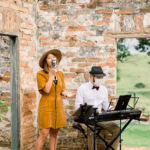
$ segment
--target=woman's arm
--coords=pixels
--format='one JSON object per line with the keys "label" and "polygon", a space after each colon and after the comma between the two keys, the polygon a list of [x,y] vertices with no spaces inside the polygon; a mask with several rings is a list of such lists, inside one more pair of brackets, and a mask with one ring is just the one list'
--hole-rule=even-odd
{"label": "woman's arm", "polygon": [[61,95],[67,97],[72,97],[76,94],[73,94],[76,92],[72,91],[68,92],[66,89],[64,78],[64,76],[62,72],[60,72],[62,83],[62,90]]}
{"label": "woman's arm", "polygon": [[53,69],[52,67],[49,73],[49,77],[48,81],[43,89],[44,92],[48,94],[50,92],[52,85],[53,80],[55,75],[57,71],[57,69],[55,66]]}
{"label": "woman's arm", "polygon": [[61,95],[63,96],[67,96],[67,91],[65,91],[67,90],[63,91]]}
{"label": "woman's arm", "polygon": [[63,96],[71,98],[71,97],[75,96],[76,91],[71,91],[69,92],[65,91],[64,91],[60,94]]}
{"label": "woman's arm", "polygon": [[43,89],[43,90],[45,93],[49,93],[52,86],[52,84],[54,77],[53,75],[50,75],[48,81]]}

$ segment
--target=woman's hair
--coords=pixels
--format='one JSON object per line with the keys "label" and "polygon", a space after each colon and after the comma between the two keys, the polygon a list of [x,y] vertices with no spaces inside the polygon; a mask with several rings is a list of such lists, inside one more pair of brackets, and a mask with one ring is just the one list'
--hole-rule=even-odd
{"label": "woman's hair", "polygon": [[[47,57],[49,54],[45,57],[44,62],[44,68],[43,69],[45,73],[49,73],[49,70],[48,65],[46,61]],[[58,57],[57,59],[56,54],[52,53],[50,53],[56,57],[57,67],[58,65]]]}

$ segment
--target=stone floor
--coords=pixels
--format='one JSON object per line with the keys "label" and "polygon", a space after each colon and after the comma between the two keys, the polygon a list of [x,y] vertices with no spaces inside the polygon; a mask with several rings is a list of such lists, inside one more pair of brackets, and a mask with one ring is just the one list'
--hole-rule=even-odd
{"label": "stone floor", "polygon": [[[150,150],[150,147],[142,147],[128,146],[124,146],[124,145],[121,147],[121,150]],[[118,149],[119,150],[120,150],[120,148]]]}

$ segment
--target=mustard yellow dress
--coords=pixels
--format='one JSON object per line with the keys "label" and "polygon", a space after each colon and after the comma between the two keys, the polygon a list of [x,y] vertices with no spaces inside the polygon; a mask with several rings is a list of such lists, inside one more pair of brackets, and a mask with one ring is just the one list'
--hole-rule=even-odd
{"label": "mustard yellow dress", "polygon": [[[66,89],[64,81],[64,76],[62,72],[60,71],[57,72],[57,87],[54,82],[52,82],[52,86],[50,91],[48,94],[46,93],[42,90],[45,86],[48,81],[49,77],[49,74],[45,73],[42,69],[42,71],[37,72],[37,79],[38,89],[40,93],[42,96],[39,103],[38,114],[39,125],[39,129],[47,128],[51,128],[56,129],[62,127],[67,126],[65,111],[61,94]],[[56,87],[56,91],[55,93],[55,89]]]}

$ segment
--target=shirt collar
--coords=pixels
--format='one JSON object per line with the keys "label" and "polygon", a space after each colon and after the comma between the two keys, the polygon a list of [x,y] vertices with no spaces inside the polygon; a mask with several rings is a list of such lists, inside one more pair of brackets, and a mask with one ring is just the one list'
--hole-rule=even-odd
{"label": "shirt collar", "polygon": [[93,85],[91,82],[92,81],[89,81],[89,85],[92,89]]}

